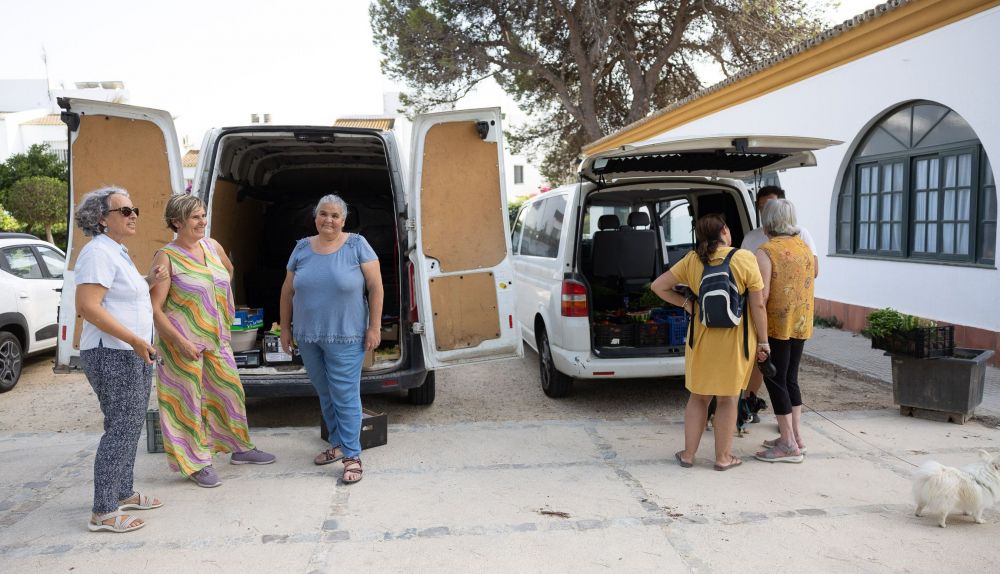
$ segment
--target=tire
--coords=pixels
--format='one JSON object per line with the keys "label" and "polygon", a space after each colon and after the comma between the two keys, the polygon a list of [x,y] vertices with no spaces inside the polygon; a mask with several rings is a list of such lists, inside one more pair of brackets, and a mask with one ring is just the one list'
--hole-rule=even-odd
{"label": "tire", "polygon": [[558,371],[554,364],[546,331],[543,326],[539,326],[537,339],[539,360],[540,377],[543,393],[552,398],[559,398],[567,396],[572,392],[573,384],[573,379],[567,375]]}
{"label": "tire", "polygon": [[424,382],[421,386],[414,388],[408,389],[408,400],[411,405],[429,405],[434,402],[436,393],[436,382],[435,371],[428,371]]}
{"label": "tire", "polygon": [[23,367],[22,347],[17,337],[10,333],[5,331],[0,331],[0,393],[10,391],[18,382]]}

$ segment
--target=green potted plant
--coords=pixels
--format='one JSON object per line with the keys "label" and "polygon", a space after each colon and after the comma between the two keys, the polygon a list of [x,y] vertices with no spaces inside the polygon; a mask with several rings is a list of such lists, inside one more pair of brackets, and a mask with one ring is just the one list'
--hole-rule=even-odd
{"label": "green potted plant", "polygon": [[954,348],[954,326],[938,326],[933,322],[886,308],[871,312],[862,333],[871,338],[873,348],[886,350],[891,357],[894,402],[900,405],[901,414],[954,422],[963,424],[982,401],[986,363],[993,354],[992,350]]}

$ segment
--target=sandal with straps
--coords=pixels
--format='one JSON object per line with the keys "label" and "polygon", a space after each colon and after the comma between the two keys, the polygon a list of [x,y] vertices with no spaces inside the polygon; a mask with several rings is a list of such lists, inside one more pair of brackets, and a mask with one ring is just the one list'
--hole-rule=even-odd
{"label": "sandal with straps", "polygon": [[334,446],[318,454],[314,459],[314,465],[324,465],[333,463],[343,459],[342,451],[338,456],[337,451],[341,447],[337,446]]}
{"label": "sandal with straps", "polygon": [[[363,469],[360,458],[352,457],[346,457],[342,460],[344,467],[344,474],[342,478],[343,483],[348,484],[353,484],[359,482],[362,478]],[[355,474],[357,476],[353,480],[346,478],[349,473]]]}
{"label": "sandal with straps", "polygon": [[[130,532],[142,528],[147,523],[143,522],[136,522],[141,519],[137,516],[131,515],[118,511],[100,515],[94,515],[88,523],[88,528],[91,532],[104,531],[108,531],[118,533]],[[112,519],[114,517],[114,524],[105,524],[104,521]]]}
{"label": "sandal with straps", "polygon": [[[136,491],[133,495],[121,501],[118,508],[119,511],[128,510],[146,510],[158,508],[164,505],[163,503],[156,499],[156,497],[144,495]],[[127,502],[125,501],[137,499],[137,502]]]}

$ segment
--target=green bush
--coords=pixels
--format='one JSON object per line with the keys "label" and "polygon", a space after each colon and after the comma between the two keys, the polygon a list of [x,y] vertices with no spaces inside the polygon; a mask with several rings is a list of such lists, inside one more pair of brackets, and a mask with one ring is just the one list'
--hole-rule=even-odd
{"label": "green bush", "polygon": [[866,326],[862,331],[863,335],[870,338],[877,337],[886,337],[894,333],[910,331],[920,327],[935,326],[934,322],[925,320],[918,317],[902,313],[891,308],[885,308],[869,312]]}

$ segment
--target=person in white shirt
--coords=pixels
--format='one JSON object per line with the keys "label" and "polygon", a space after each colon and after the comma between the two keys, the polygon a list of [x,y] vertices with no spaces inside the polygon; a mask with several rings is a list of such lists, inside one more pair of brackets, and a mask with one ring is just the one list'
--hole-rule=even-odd
{"label": "person in white shirt", "polygon": [[[785,191],[777,186],[762,186],[756,194],[756,205],[758,216],[762,213],[765,205],[770,201],[776,199],[785,199]],[[761,226],[745,234],[740,248],[749,250],[756,255],[757,251],[768,239]],[[755,405],[759,403],[756,397],[759,390],[763,383],[763,377],[759,369],[754,365],[747,389],[749,393],[748,401],[755,416],[753,422],[757,422]],[[798,226],[800,237],[813,254],[814,264],[814,278],[818,276],[819,269],[817,251],[813,239],[806,228]]]}
{"label": "person in white shirt", "polygon": [[94,502],[88,528],[92,531],[130,532],[146,525],[139,517],[122,512],[126,510],[146,510],[162,506],[161,500],[133,491],[133,471],[137,444],[140,436],[151,387],[152,366],[156,358],[152,340],[153,335],[152,308],[149,291],[153,284],[166,278],[166,271],[160,266],[155,267],[145,276],[138,271],[123,242],[135,234],[139,212],[123,188],[105,187],[89,193],[83,198],[74,215],[77,226],[91,239],[82,249],[75,265],[76,309],[84,320],[80,344],[80,356],[84,371],[99,400],[105,419],[105,432],[100,441],[94,464]]}

